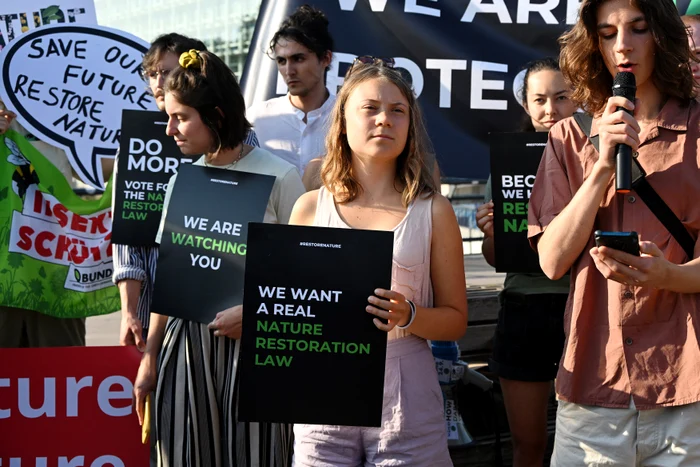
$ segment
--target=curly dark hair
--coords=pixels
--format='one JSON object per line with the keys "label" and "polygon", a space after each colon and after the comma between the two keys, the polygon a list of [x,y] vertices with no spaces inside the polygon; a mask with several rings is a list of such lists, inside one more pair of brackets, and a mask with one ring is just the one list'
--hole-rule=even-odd
{"label": "curly dark hair", "polygon": [[[607,0],[583,0],[580,9],[579,19],[572,29],[563,34],[558,40],[561,46],[560,63],[565,79],[571,83],[573,90],[571,98],[576,104],[593,114],[601,113],[612,93],[613,76],[608,72],[599,48],[599,37],[597,29],[597,10]],[[672,0],[634,0],[634,5],[643,13],[655,43],[656,53],[653,73],[651,78],[655,86],[665,94],[688,102],[696,96],[695,85],[690,67],[691,60],[697,60],[691,54],[687,38],[687,31]]]}
{"label": "curly dark hair", "polygon": [[226,149],[233,149],[241,143],[252,126],[246,118],[245,114],[246,110],[243,96],[235,75],[219,57],[210,52],[201,51],[197,53],[199,65],[186,68],[179,66],[169,74],[165,87],[165,92],[173,94],[177,101],[198,111],[203,122],[209,129],[214,140],[213,150]]}
{"label": "curly dark hair", "polygon": [[334,41],[328,29],[329,22],[325,14],[320,10],[307,5],[302,5],[284,21],[270,42],[268,55],[274,56],[274,49],[278,42],[282,39],[292,40],[301,44],[310,50],[321,60],[325,58],[330,50],[331,54],[334,47]]}

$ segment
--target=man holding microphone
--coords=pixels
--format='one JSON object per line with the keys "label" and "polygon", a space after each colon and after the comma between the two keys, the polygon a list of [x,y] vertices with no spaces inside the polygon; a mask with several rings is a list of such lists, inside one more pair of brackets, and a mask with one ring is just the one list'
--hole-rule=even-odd
{"label": "man holding microphone", "polygon": [[[555,387],[559,401],[553,466],[611,465],[620,466],[645,465],[696,466],[700,464],[700,351],[697,329],[700,325],[700,248],[696,245],[700,226],[700,204],[695,201],[700,189],[697,140],[700,136],[700,106],[696,101],[686,32],[672,0],[583,0],[577,25],[561,37],[561,68],[574,90],[572,99],[594,116],[589,137],[573,117],[552,127],[530,202],[528,236],[539,254],[542,270],[553,280],[571,271],[572,282],[565,318],[566,344]],[[617,145],[627,145],[646,172],[646,181],[671,210],[693,241],[689,253],[649,207],[649,198],[634,184],[630,192],[618,193],[615,187]],[[638,232],[640,257],[606,246],[595,247],[593,231]],[[636,81],[636,101],[611,95],[614,77],[620,72],[632,72]]]}

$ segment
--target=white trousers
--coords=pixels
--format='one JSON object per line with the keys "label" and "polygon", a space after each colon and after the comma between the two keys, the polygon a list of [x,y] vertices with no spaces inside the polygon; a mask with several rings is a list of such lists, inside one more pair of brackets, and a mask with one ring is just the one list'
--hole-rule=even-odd
{"label": "white trousers", "polygon": [[559,400],[556,423],[556,433],[554,451],[551,462],[552,467],[607,466],[634,467],[700,467],[700,402],[686,405],[639,411],[632,402],[629,408],[610,408],[581,405]]}

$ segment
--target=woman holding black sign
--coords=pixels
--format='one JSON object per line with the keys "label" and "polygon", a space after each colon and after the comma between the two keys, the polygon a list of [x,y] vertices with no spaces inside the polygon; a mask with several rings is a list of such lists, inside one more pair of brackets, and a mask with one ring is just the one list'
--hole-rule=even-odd
{"label": "woman holding black sign", "polygon": [[[542,273],[508,273],[499,300],[501,304],[490,369],[499,376],[512,437],[515,467],[542,466],[547,440],[547,408],[552,382],[556,375],[564,344],[564,310],[569,291],[569,275],[552,282]],[[546,58],[531,62],[526,66],[521,96],[521,100],[527,115],[524,131],[547,132],[557,122],[574,114],[576,107],[570,99],[570,86],[566,83],[555,58]],[[476,214],[477,224],[484,234],[482,249],[485,258],[490,265],[495,266],[493,211],[495,205],[491,199],[491,180],[489,177],[485,197],[486,203],[479,207]]]}
{"label": "woman holding black sign", "polygon": [[443,414],[443,402],[432,354],[425,340],[457,340],[466,330],[467,310],[461,236],[455,215],[449,202],[438,193],[431,174],[433,160],[417,100],[410,86],[388,62],[367,57],[355,61],[338,95],[326,141],[327,152],[321,173],[324,186],[301,197],[295,205],[290,224],[394,231],[392,290],[376,289],[365,310],[373,316],[375,325],[388,333],[382,428],[306,425],[295,425],[295,466],[372,465],[451,466]]}
{"label": "woman holding black sign", "polygon": [[[155,422],[154,427],[159,465],[213,466],[288,465],[291,448],[291,431],[287,426],[236,422],[236,394],[237,358],[241,325],[242,307],[238,306],[218,313],[215,321],[208,325],[153,313],[145,351],[134,387],[135,404],[139,420],[143,421],[145,397],[155,390]],[[180,66],[171,72],[165,85],[165,109],[169,116],[167,133],[174,138],[184,155],[203,155],[194,165],[276,176],[263,221],[270,223],[287,223],[295,200],[305,191],[300,176],[295,167],[262,149],[244,144],[244,137],[251,126],[245,117],[244,100],[235,77],[228,67],[214,54],[192,50],[180,56]],[[161,224],[161,234],[175,179],[175,175],[168,185]],[[192,292],[206,294],[206,289]],[[216,204],[226,200],[210,200]]]}

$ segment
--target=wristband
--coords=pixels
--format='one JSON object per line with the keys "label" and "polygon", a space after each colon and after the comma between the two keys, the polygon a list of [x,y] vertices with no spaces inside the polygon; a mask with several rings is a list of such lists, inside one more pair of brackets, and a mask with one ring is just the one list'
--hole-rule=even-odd
{"label": "wristband", "polygon": [[410,300],[406,299],[406,301],[409,305],[411,312],[411,316],[408,323],[406,325],[402,326],[397,325],[396,327],[399,329],[405,329],[409,327],[413,322],[415,318],[416,314],[416,305]]}

